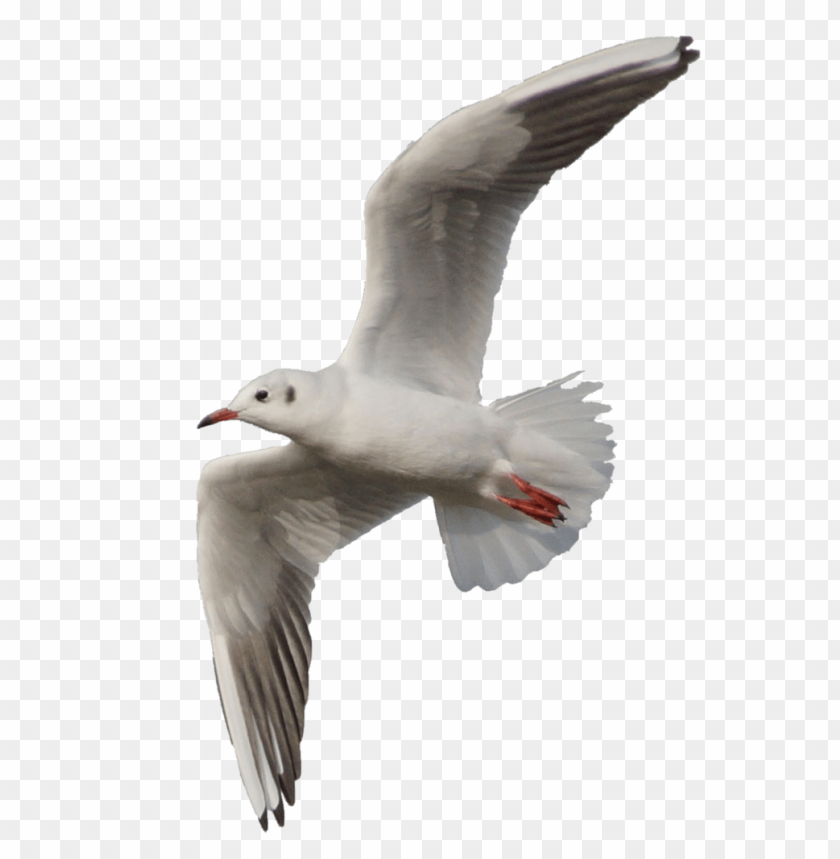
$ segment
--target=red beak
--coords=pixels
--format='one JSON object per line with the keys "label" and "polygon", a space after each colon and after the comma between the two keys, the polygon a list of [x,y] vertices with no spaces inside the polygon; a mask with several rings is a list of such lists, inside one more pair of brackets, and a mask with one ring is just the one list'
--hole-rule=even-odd
{"label": "red beak", "polygon": [[228,420],[235,419],[238,417],[238,412],[226,408],[222,408],[206,416],[198,423],[197,428],[200,429],[209,425]]}

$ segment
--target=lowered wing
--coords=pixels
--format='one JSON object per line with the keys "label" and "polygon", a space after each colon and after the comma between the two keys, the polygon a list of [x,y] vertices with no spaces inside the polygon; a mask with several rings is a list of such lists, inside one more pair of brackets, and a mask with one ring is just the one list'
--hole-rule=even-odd
{"label": "lowered wing", "polygon": [[295,802],[295,782],[301,772],[300,743],[303,731],[311,648],[309,604],[319,563],[335,551],[419,500],[422,496],[392,491],[344,472],[293,444],[214,460],[204,468],[199,487],[198,542],[199,579],[212,641],[217,681],[226,721],[246,791],[264,830],[267,826],[267,814],[270,809],[281,826],[284,821],[283,799],[290,805]]}

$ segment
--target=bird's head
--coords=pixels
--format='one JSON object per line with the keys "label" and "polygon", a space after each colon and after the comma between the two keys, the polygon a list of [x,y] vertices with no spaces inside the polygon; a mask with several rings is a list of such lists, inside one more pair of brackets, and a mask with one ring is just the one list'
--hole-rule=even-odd
{"label": "bird's head", "polygon": [[198,425],[198,429],[223,421],[235,419],[247,422],[269,431],[292,437],[304,430],[313,417],[313,405],[317,402],[315,374],[303,371],[277,369],[259,377],[243,387],[227,408],[220,409],[204,417]]}

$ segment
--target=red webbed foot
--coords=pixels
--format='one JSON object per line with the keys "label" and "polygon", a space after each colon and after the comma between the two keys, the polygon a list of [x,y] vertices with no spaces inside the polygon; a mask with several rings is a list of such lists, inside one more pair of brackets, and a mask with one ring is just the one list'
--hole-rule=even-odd
{"label": "red webbed foot", "polygon": [[515,474],[511,474],[510,477],[520,491],[527,495],[529,499],[512,498],[499,495],[495,495],[498,500],[542,523],[555,527],[554,520],[566,521],[566,518],[560,510],[561,506],[568,509],[569,505],[561,498],[526,481]]}

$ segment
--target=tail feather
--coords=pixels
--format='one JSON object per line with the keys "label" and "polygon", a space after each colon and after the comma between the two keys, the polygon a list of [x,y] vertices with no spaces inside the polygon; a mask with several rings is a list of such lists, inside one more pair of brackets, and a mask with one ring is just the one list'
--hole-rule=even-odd
{"label": "tail feather", "polygon": [[529,473],[529,450],[523,450],[514,462],[522,477],[564,498],[570,506],[567,521],[551,528],[501,504],[477,501],[476,506],[457,505],[436,501],[436,512],[454,581],[462,591],[477,586],[490,591],[503,584],[522,581],[530,572],[544,568],[552,558],[569,550],[578,539],[580,531],[590,522],[593,503],[603,497],[611,482],[614,442],[607,440],[612,431],[610,425],[594,420],[610,407],[598,402],[583,402],[584,398],[602,387],[600,383],[583,382],[573,387],[562,386],[580,374],[575,373],[549,385],[496,401],[490,407],[518,425],[555,443],[545,447],[562,453],[562,463],[554,471],[542,461],[537,473]]}

